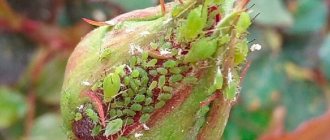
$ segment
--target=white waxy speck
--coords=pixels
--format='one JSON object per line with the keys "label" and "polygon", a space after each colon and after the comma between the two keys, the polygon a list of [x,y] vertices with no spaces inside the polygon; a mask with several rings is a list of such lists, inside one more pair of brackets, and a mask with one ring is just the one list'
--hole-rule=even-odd
{"label": "white waxy speck", "polygon": [[140,46],[139,46],[135,44],[130,44],[130,51],[129,49],[130,54],[134,55],[136,51],[140,53],[144,52],[143,51]]}
{"label": "white waxy speck", "polygon": [[181,55],[182,53],[182,49],[178,49],[178,55]]}
{"label": "white waxy speck", "polygon": [[160,52],[161,55],[165,55],[170,54],[172,53],[167,49],[161,49]]}
{"label": "white waxy speck", "polygon": [[253,44],[250,48],[250,49],[252,52],[255,51],[261,50],[262,46],[259,44]]}
{"label": "white waxy speck", "polygon": [[171,18],[167,18],[167,20],[163,21],[163,23],[164,25],[168,23],[173,19]]}
{"label": "white waxy speck", "polygon": [[233,80],[233,76],[231,70],[232,69],[229,69],[228,76],[228,84],[232,82]]}
{"label": "white waxy speck", "polygon": [[117,23],[115,21],[111,20],[104,22],[108,24],[112,26],[113,26]]}
{"label": "white waxy speck", "polygon": [[134,29],[133,28],[129,28],[124,31],[127,33],[129,33],[134,31]]}
{"label": "white waxy speck", "polygon": [[139,34],[143,37],[144,37],[150,34],[150,32],[148,31],[144,31]]}
{"label": "white waxy speck", "polygon": [[126,66],[130,73],[132,72],[132,70],[129,65],[126,64]]}
{"label": "white waxy speck", "polygon": [[143,136],[143,134],[141,133],[135,133],[134,136],[136,138]]}
{"label": "white waxy speck", "polygon": [[80,106],[76,108],[80,111],[82,110],[84,106],[82,105],[80,105]]}
{"label": "white waxy speck", "polygon": [[142,124],[142,125],[145,131],[146,130],[150,130],[150,129],[146,124]]}
{"label": "white waxy speck", "polygon": [[82,83],[81,84],[85,86],[92,86],[90,85],[92,84],[87,81],[82,81]]}

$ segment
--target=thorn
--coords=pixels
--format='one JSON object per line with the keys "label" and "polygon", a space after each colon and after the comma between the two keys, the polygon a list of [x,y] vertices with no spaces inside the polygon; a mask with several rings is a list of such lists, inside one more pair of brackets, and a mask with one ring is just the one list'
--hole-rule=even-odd
{"label": "thorn", "polygon": [[165,4],[164,0],[160,0],[160,4],[162,13],[164,16],[166,11]]}
{"label": "thorn", "polygon": [[99,26],[110,25],[105,22],[96,21],[85,18],[82,18],[83,20],[89,24],[96,26]]}

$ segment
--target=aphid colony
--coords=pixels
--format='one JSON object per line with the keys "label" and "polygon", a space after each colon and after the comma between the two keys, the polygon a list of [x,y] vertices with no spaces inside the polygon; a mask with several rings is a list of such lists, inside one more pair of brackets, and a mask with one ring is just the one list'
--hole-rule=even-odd
{"label": "aphid colony", "polygon": [[[218,3],[207,1],[203,4],[196,7],[196,3],[190,3],[190,5],[178,5],[173,9],[171,17],[168,22],[168,17],[164,18],[167,23],[157,35],[159,37],[150,40],[147,47],[141,47],[137,44],[129,44],[129,52],[131,56],[127,56],[128,60],[122,64],[113,66],[107,71],[104,77],[94,83],[87,92],[86,95],[90,102],[86,102],[77,107],[73,124],[73,130],[76,136],[83,135],[101,138],[118,137],[128,134],[137,125],[146,124],[154,112],[163,107],[176,94],[181,94],[175,91],[180,85],[185,85],[192,86],[198,82],[198,71],[208,68],[214,68],[215,77],[213,86],[209,87],[208,91],[210,95],[221,88],[228,99],[233,99],[238,91],[239,77],[235,68],[245,61],[248,51],[247,42],[244,38],[246,34],[246,30],[251,23],[248,14],[241,11],[233,13],[221,20],[221,15],[225,11],[218,5],[222,5],[220,0]],[[220,66],[230,61],[225,70]],[[81,132],[78,130],[91,130],[91,132]],[[236,47],[227,49],[228,44]],[[149,32],[145,32],[142,36],[148,36]],[[86,129],[81,129],[78,127],[89,127]],[[222,72],[227,72],[224,74],[226,81],[223,77]],[[194,8],[188,12],[185,9]],[[232,60],[223,59],[226,57]]]}
{"label": "aphid colony", "polygon": [[[91,89],[94,95],[96,93],[99,99],[104,101],[104,106],[106,107],[104,116],[108,125],[114,127],[113,122],[119,123],[118,128],[113,128],[108,134],[106,129],[105,136],[116,134],[121,130],[123,126],[129,127],[135,123],[140,124],[146,123],[149,119],[152,112],[163,107],[169,99],[171,99],[173,95],[173,90],[180,84],[188,84],[190,85],[196,83],[198,79],[192,74],[193,66],[191,63],[184,63],[184,57],[187,52],[189,46],[184,47],[175,44],[164,38],[161,40],[156,40],[152,42],[147,50],[139,50],[142,48],[132,48],[137,46],[132,45],[130,52],[132,55],[127,63],[113,68],[114,72],[109,74],[103,79],[97,82]],[[93,136],[97,136],[101,131],[102,120],[99,118],[100,114],[92,111],[93,105],[89,104],[77,112],[75,121],[79,121],[84,115],[95,123],[92,133]],[[167,53],[161,54],[165,49]]]}

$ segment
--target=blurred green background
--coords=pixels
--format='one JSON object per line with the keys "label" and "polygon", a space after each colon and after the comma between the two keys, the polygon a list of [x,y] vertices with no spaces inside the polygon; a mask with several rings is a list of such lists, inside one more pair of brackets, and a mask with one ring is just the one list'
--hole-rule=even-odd
{"label": "blurred green background", "polygon": [[[255,17],[253,26],[250,30],[249,38],[252,44],[262,44],[262,50],[252,53],[249,59],[251,66],[244,80],[241,93],[232,111],[223,139],[228,140],[274,139],[281,139],[286,136],[307,135],[306,131],[318,135],[320,139],[330,139],[330,134],[327,134],[330,129],[330,116],[328,112],[330,103],[330,11],[330,0],[250,0],[251,17]],[[0,140],[15,140],[20,139],[43,140],[56,140],[67,139],[62,129],[59,111],[59,98],[66,62],[74,47],[85,34],[95,28],[81,21],[83,17],[102,21],[110,19],[119,14],[136,9],[158,5],[158,0],[23,0],[0,0]]]}

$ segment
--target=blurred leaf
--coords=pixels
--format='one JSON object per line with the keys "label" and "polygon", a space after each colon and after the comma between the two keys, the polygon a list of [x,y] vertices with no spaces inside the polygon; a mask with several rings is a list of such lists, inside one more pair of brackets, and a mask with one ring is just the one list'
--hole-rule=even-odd
{"label": "blurred leaf", "polygon": [[59,115],[52,113],[47,113],[49,114],[45,114],[39,117],[35,120],[35,123],[32,129],[31,140],[63,140],[67,139],[66,135],[65,135],[63,130],[61,129],[62,127],[62,122]]}
{"label": "blurred leaf", "polygon": [[155,5],[154,0],[138,0],[138,2],[136,1],[137,2],[130,0],[108,0],[114,2],[118,4],[123,7],[126,11],[130,11],[138,9],[141,9],[153,6]]}
{"label": "blurred leaf", "polygon": [[44,101],[50,104],[58,104],[60,100],[60,93],[62,85],[66,63],[67,58],[66,56],[62,54],[63,55],[58,55],[45,65],[45,66],[42,70],[37,86],[36,85],[37,93],[38,97],[42,99]]}
{"label": "blurred leaf", "polygon": [[313,83],[304,81],[287,81],[284,88],[283,89],[283,95],[282,93],[283,98],[282,102],[287,109],[288,115],[287,113],[286,122],[286,127],[288,130],[292,130],[298,127],[298,125],[314,117],[319,116],[325,112],[326,108],[326,98],[319,87]]}
{"label": "blurred leaf", "polygon": [[19,36],[14,34],[9,34],[5,32],[0,32],[0,78],[0,84],[12,84],[16,83],[22,73],[25,70],[28,63],[34,50],[30,42]]}
{"label": "blurred leaf", "polygon": [[238,104],[232,109],[228,123],[224,133],[223,139],[228,140],[250,140],[257,139],[259,135],[263,133],[267,129],[269,121],[270,121],[272,112],[271,113],[271,108],[266,108],[261,110],[255,111],[247,111],[243,104]]}
{"label": "blurred leaf", "polygon": [[283,65],[279,56],[271,55],[270,54],[253,61],[249,70],[249,71],[244,80],[241,93],[242,100],[247,108],[254,110],[260,107],[266,107],[270,105],[276,99],[272,98],[276,95],[286,79],[284,74]]}
{"label": "blurred leaf", "polygon": [[26,107],[26,103],[23,96],[16,91],[10,89],[5,87],[0,87],[0,108],[1,112],[0,119],[0,128],[4,128],[8,127],[18,120],[18,119],[22,119],[25,115],[27,109]]}
{"label": "blurred leaf", "polygon": [[294,25],[291,31],[292,32],[296,34],[300,34],[306,32],[313,32],[318,31],[325,26],[327,17],[327,8],[324,0],[298,0],[298,10],[296,14],[295,12],[294,18],[295,20]]}
{"label": "blurred leaf", "polygon": [[321,65],[323,66],[321,66],[323,71],[326,75],[329,80],[330,80],[330,54],[329,56],[330,52],[330,34],[329,34],[324,42],[324,43],[320,49],[319,52],[319,56],[321,60]]}
{"label": "blurred leaf", "polygon": [[250,4],[255,4],[255,6],[251,9],[255,12],[252,13],[255,15],[258,13],[260,13],[260,15],[256,18],[256,22],[260,24],[263,24],[267,26],[276,26],[285,27],[290,26],[293,24],[293,20],[291,15],[286,8],[282,0],[251,0]]}

